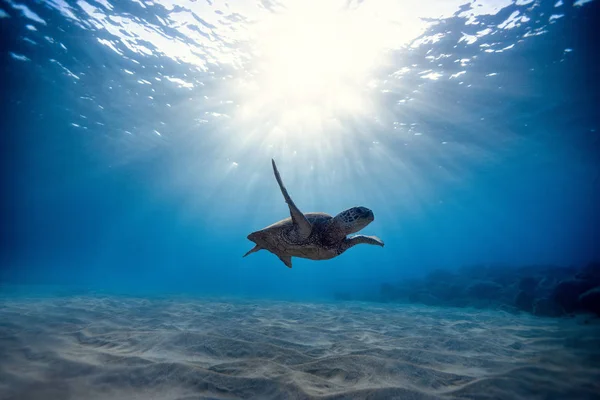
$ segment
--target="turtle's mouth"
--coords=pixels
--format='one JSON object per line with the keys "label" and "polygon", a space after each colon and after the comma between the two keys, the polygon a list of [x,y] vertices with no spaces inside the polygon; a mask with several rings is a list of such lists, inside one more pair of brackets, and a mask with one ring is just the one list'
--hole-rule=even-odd
{"label": "turtle's mouth", "polygon": [[374,221],[374,213],[369,209],[365,208],[361,208],[361,212],[358,217],[356,221],[354,222],[351,233],[354,233],[359,231],[364,228],[372,222]]}
{"label": "turtle's mouth", "polygon": [[367,220],[368,222],[369,223],[373,221],[374,221],[374,214],[370,209],[363,207],[361,207],[361,219]]}

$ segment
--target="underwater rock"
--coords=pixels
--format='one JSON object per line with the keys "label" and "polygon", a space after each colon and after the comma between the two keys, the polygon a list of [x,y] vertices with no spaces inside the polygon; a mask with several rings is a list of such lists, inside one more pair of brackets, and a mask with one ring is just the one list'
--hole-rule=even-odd
{"label": "underwater rock", "polygon": [[579,301],[580,305],[583,310],[588,311],[600,315],[600,286],[594,288],[587,291],[579,296]]}
{"label": "underwater rock", "polygon": [[520,310],[518,310],[515,306],[507,304],[500,304],[500,305],[496,307],[496,310],[504,311],[505,312],[516,315],[519,314]]}
{"label": "underwater rock", "polygon": [[478,299],[490,299],[497,298],[503,287],[494,282],[488,281],[484,281],[473,284],[468,287],[467,292],[470,296],[476,297]]}
{"label": "underwater rock", "polygon": [[465,298],[465,293],[464,286],[459,284],[442,284],[430,287],[430,291],[435,294],[435,296],[443,300],[454,303],[455,301],[459,301]]}
{"label": "underwater rock", "polygon": [[594,283],[586,280],[578,279],[570,279],[559,283],[554,289],[552,293],[552,299],[554,300],[568,313],[576,311],[580,308],[579,299],[580,295],[591,289],[595,286]]}
{"label": "underwater rock", "polygon": [[528,293],[533,293],[537,287],[539,282],[536,278],[530,277],[524,277],[519,281],[519,285],[518,286],[521,291]]}
{"label": "underwater rock", "polygon": [[552,292],[559,282],[560,283],[564,278],[559,278],[555,276],[545,276],[538,282],[537,289],[538,293],[542,292],[546,296],[550,296]]}
{"label": "underwater rock", "polygon": [[596,262],[592,262],[585,266],[581,271],[576,274],[576,278],[579,279],[589,281],[594,283],[594,286],[600,286],[600,263]]}
{"label": "underwater rock", "polygon": [[532,293],[524,290],[521,290],[518,294],[515,300],[515,306],[519,309],[523,311],[530,312],[530,314],[533,310],[534,301],[535,299]]}
{"label": "underwater rock", "polygon": [[560,305],[553,300],[549,298],[542,298],[534,302],[533,309],[533,314],[537,316],[550,317],[559,317],[563,315],[564,311]]}
{"label": "underwater rock", "polygon": [[421,279],[409,279],[395,283],[383,283],[379,288],[379,292],[373,292],[360,298],[366,300],[388,302],[412,302],[421,304],[452,307],[467,307],[501,309],[517,313],[523,311],[546,317],[559,317],[568,313],[589,311],[598,314],[598,298],[600,290],[600,263],[591,263],[582,268],[570,267],[560,267],[552,265],[529,265],[518,267],[510,267],[486,265],[479,265],[464,267],[454,270],[434,269]]}

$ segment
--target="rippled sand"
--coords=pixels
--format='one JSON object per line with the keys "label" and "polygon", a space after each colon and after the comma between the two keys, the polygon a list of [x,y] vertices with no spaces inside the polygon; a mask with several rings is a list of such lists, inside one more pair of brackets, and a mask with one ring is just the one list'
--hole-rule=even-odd
{"label": "rippled sand", "polygon": [[446,398],[475,399],[593,399],[600,395],[600,330],[598,324],[584,325],[573,320],[556,320],[509,314],[504,312],[361,303],[298,303],[292,302],[190,299],[150,299],[101,296],[38,298],[2,298],[0,305],[0,399],[223,399],[248,398],[304,399],[313,398],[423,399]]}

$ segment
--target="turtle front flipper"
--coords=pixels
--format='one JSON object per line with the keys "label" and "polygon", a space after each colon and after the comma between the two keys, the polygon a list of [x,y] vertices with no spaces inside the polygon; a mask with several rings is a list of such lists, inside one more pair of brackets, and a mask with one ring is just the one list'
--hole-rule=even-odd
{"label": "turtle front flipper", "polygon": [[376,236],[356,235],[349,238],[345,239],[341,244],[338,250],[338,254],[342,253],[348,249],[358,244],[364,244],[377,245],[383,247],[385,243],[381,239]]}
{"label": "turtle front flipper", "polygon": [[[275,176],[281,191],[288,206],[289,207],[291,216],[297,236],[297,239],[301,241],[308,239],[312,231],[312,226],[304,214],[300,211],[291,198],[288,193],[283,183],[278,170],[276,166],[275,162],[272,158],[272,164]],[[291,269],[291,263],[290,266]]]}

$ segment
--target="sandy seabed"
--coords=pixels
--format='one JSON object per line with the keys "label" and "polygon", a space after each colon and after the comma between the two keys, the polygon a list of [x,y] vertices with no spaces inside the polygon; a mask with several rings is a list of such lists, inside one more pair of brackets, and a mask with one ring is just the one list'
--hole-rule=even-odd
{"label": "sandy seabed", "polygon": [[3,297],[0,301],[0,399],[246,399],[561,399],[600,399],[600,327],[598,323],[587,324],[575,319],[547,319],[504,312],[371,303],[311,303],[253,300],[170,298],[133,298],[118,296],[64,296],[60,297]]}

